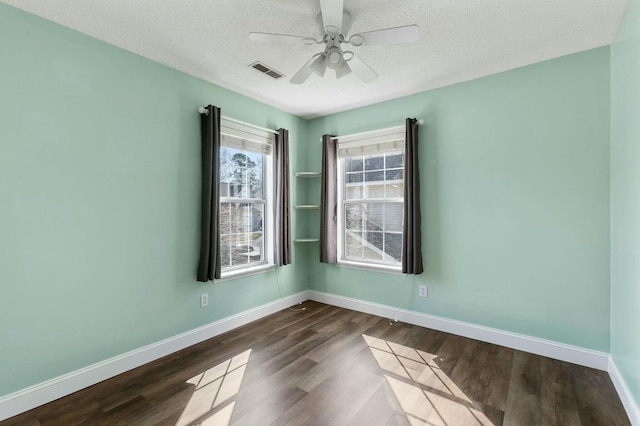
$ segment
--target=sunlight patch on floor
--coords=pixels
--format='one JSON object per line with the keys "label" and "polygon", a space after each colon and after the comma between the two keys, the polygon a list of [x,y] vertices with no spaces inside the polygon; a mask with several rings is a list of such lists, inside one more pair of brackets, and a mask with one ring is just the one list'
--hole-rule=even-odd
{"label": "sunlight patch on floor", "polygon": [[195,390],[176,424],[177,426],[216,425],[229,425],[235,405],[235,400],[224,405],[222,404],[228,401],[239,393],[251,353],[250,349],[191,378],[186,382],[195,386]]}
{"label": "sunlight patch on floor", "polygon": [[430,425],[447,426],[470,425],[494,425],[483,412],[476,408],[474,403],[438,366],[439,359],[436,355],[374,337],[362,335],[380,368],[389,373],[385,377],[397,400],[405,414],[409,423],[413,425]]}
{"label": "sunlight patch on floor", "polygon": [[232,416],[235,405],[235,401],[232,401],[224,407],[216,412],[212,415],[200,423],[199,422],[199,426],[216,426],[229,425],[231,421]]}

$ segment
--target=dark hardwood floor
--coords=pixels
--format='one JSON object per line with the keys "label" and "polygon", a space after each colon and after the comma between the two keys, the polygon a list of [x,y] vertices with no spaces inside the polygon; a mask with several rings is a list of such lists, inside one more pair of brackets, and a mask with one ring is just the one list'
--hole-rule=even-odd
{"label": "dark hardwood floor", "polygon": [[305,301],[303,310],[298,306],[280,312],[0,423],[4,425],[73,425],[78,424],[175,425],[266,425],[270,424],[317,425],[389,425],[420,424],[453,426],[464,425],[626,425],[630,424],[607,373],[458,336],[318,303]]}

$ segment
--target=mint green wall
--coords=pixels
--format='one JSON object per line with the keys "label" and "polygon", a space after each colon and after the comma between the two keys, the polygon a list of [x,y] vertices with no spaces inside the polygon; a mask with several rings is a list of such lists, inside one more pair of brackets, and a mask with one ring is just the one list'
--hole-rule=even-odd
{"label": "mint green wall", "polygon": [[[312,287],[316,290],[399,307],[602,351],[609,349],[609,48],[604,47],[452,86],[317,119],[310,123],[308,140],[313,141],[307,155],[308,168],[318,169],[321,149],[318,139],[322,133],[346,134],[402,124],[407,116],[426,119],[420,130],[420,156],[422,187],[424,275],[413,277],[367,272],[331,265],[311,264]],[[419,299],[417,285],[428,284],[429,299]]]}
{"label": "mint green wall", "polygon": [[[304,283],[294,265],[261,275],[212,285],[195,282],[198,253],[200,170],[200,133],[197,106],[213,103],[221,107],[224,115],[272,128],[285,127],[291,131],[291,157],[295,160],[304,153],[298,149],[298,139],[308,124],[303,120],[0,3],[0,348],[0,396],[120,354],[302,290]],[[210,307],[199,308],[199,294],[209,292]]]}
{"label": "mint green wall", "polygon": [[640,90],[640,3],[636,0],[631,0],[621,26],[611,48],[611,354],[637,404],[640,405],[640,320],[640,187]]}
{"label": "mint green wall", "polygon": [[[408,97],[307,122],[283,112],[7,6],[0,3],[0,269],[0,396],[307,288],[400,307],[604,351],[609,351],[609,48],[603,48]],[[320,169],[320,134],[343,134],[402,124],[407,115],[426,119],[420,131],[421,149],[425,274],[413,278],[318,264],[317,244],[294,244],[294,264],[270,273],[212,285],[194,282],[198,251],[200,147],[197,106],[212,103],[222,107],[224,115],[272,128],[290,128],[292,171]],[[292,179],[293,202],[317,202],[318,180]],[[317,212],[292,212],[296,236],[317,235]],[[635,352],[616,346],[615,335],[639,343],[616,327],[616,306],[612,310],[613,344],[624,367]],[[429,299],[417,298],[417,284],[429,284]],[[209,292],[210,307],[199,309],[199,294]],[[621,300],[633,289],[619,286]],[[631,308],[620,320],[633,320]],[[628,378],[639,373],[627,367]]]}

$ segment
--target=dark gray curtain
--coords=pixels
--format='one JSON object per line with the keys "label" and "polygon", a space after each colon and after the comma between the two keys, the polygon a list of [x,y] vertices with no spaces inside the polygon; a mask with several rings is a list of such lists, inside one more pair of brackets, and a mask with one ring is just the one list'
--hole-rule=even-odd
{"label": "dark gray curtain", "polygon": [[220,191],[220,172],[219,168],[220,160],[220,109],[209,104],[206,114],[201,114],[202,152],[202,195],[201,218],[201,239],[199,264],[197,274],[197,280],[203,282],[221,278],[220,240],[219,223]]}
{"label": "dark gray curtain", "polygon": [[278,130],[274,148],[275,166],[275,193],[276,197],[275,204],[275,264],[278,266],[286,265],[291,263],[291,227],[290,208],[289,154],[289,131],[282,128]]}
{"label": "dark gray curtain", "polygon": [[327,263],[337,263],[337,162],[336,141],[329,135],[324,135],[322,139],[322,158],[321,213],[320,246],[320,262]]}
{"label": "dark gray curtain", "polygon": [[402,272],[409,274],[422,274],[423,268],[421,246],[421,223],[420,200],[420,185],[418,151],[418,120],[407,118],[406,123],[405,167],[404,202],[404,216],[403,239],[402,262]]}

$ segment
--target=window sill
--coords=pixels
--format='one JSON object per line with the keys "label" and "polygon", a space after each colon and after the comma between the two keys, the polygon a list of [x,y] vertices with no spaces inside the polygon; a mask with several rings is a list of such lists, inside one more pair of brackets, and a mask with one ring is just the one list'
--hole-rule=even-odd
{"label": "window sill", "polygon": [[275,265],[271,264],[264,264],[248,268],[231,271],[224,273],[220,279],[214,280],[214,283],[218,283],[237,279],[242,278],[253,275],[261,274],[275,269]]}
{"label": "window sill", "polygon": [[352,261],[339,260],[338,263],[339,266],[349,268],[376,272],[380,272],[395,275],[407,275],[401,272],[401,268],[392,266],[383,265],[367,263],[354,262]]}

